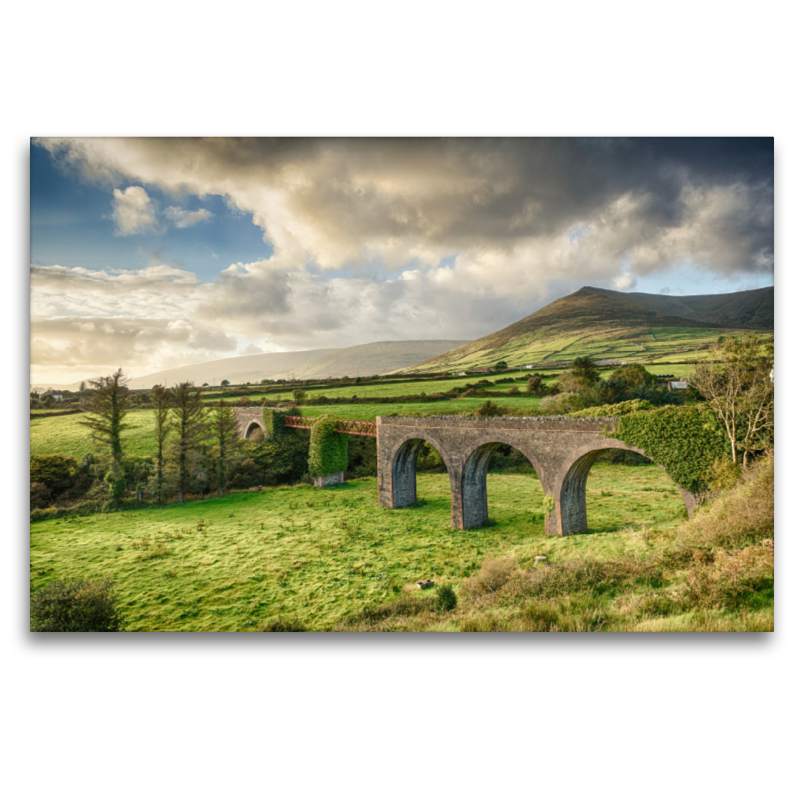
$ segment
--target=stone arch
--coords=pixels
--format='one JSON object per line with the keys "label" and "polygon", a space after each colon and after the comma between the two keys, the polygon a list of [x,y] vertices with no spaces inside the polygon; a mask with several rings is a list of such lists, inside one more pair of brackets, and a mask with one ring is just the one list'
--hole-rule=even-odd
{"label": "stone arch", "polygon": [[262,422],[254,420],[247,425],[244,437],[245,439],[250,440],[256,430],[260,430],[266,436],[266,431],[264,426]]}
{"label": "stone arch", "polygon": [[[602,453],[608,450],[621,450],[637,453],[660,467],[666,472],[665,468],[640,449],[613,438],[599,437],[571,451],[565,459],[554,481],[553,494],[555,508],[548,521],[548,533],[562,535],[585,532],[588,528],[586,505],[586,484],[591,468]],[[690,516],[698,504],[697,498],[691,493],[675,483]]]}
{"label": "stone arch", "polygon": [[489,433],[478,438],[475,446],[465,459],[461,477],[460,495],[461,505],[461,520],[463,529],[481,526],[488,518],[488,496],[486,479],[490,460],[495,451],[502,445],[510,446],[527,458],[542,483],[543,490],[547,493],[546,476],[539,460],[530,448],[519,442],[507,441],[503,434]]}
{"label": "stone arch", "polygon": [[451,482],[451,495],[453,480],[453,468],[446,449],[433,437],[424,431],[411,433],[397,443],[393,448],[390,459],[391,491],[391,506],[395,508],[412,505],[417,501],[416,480],[416,463],[419,452],[425,443],[432,445],[442,457]]}

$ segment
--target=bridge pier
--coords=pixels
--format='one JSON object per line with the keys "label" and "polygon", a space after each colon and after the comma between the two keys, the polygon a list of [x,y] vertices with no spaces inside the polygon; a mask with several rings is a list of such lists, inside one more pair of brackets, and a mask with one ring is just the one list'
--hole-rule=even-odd
{"label": "bridge pier", "polygon": [[[587,479],[592,466],[602,452],[611,449],[629,450],[644,455],[643,451],[603,434],[617,424],[615,418],[578,418],[550,417],[477,419],[460,417],[437,416],[421,418],[381,417],[377,418],[379,501],[385,506],[393,508],[411,505],[417,501],[416,482],[416,458],[424,442],[432,444],[442,456],[448,471],[451,487],[451,525],[463,529],[480,527],[489,517],[486,475],[492,454],[500,444],[509,444],[527,457],[539,476],[545,497],[545,510],[550,501],[551,512],[545,515],[545,532],[549,535],[567,535],[585,532],[588,528],[586,501]],[[690,516],[697,503],[697,498],[678,486]]]}

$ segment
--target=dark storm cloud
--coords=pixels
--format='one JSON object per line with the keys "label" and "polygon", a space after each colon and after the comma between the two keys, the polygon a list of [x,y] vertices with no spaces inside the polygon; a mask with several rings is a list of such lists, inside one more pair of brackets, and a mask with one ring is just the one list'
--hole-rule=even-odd
{"label": "dark storm cloud", "polygon": [[[520,242],[562,236],[571,226],[596,221],[623,198],[631,199],[626,217],[614,222],[629,229],[605,257],[625,258],[629,249],[661,241],[665,232],[696,224],[698,209],[686,195],[737,191],[742,202],[727,210],[720,232],[734,231],[742,249],[735,263],[713,257],[714,236],[698,243],[711,269],[751,271],[772,268],[773,145],[771,139],[514,139],[186,139],[42,140],[61,161],[98,180],[135,180],[155,184],[167,191],[226,195],[233,206],[250,212],[276,244],[332,268],[359,259],[361,251],[372,249],[390,261],[404,263],[414,251],[433,257],[437,253],[475,248],[511,249]],[[690,253],[673,254],[686,260]]]}

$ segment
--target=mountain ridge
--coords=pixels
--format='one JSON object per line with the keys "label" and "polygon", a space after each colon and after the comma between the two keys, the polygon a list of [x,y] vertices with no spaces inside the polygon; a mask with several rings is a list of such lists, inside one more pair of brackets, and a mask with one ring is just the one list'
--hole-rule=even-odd
{"label": "mountain ridge", "polygon": [[[662,296],[637,293],[635,302],[630,301],[627,294],[588,287],[579,290],[556,300],[520,320],[463,346],[398,372],[451,370],[490,365],[502,360],[510,363],[569,360],[586,355],[597,358],[650,359],[663,356],[667,352],[685,352],[688,345],[692,348],[709,344],[721,335],[750,332],[746,323],[774,318],[772,307],[773,291],[753,290],[725,295],[691,295],[687,306],[695,319],[663,313],[645,302]],[[676,307],[663,303],[664,308]]]}

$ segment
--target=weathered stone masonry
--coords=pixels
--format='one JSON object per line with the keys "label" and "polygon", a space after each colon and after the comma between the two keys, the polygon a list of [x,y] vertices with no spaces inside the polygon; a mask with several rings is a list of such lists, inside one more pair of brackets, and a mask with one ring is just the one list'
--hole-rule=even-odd
{"label": "weathered stone masonry", "polygon": [[[441,455],[447,469],[451,487],[451,524],[463,529],[481,526],[488,519],[487,470],[492,454],[502,444],[510,445],[527,457],[540,478],[544,494],[553,497],[554,509],[545,519],[546,534],[565,535],[587,531],[586,484],[591,467],[602,452],[611,449],[627,450],[645,455],[642,450],[603,434],[616,428],[616,418],[518,417],[470,418],[454,416],[429,417],[378,417],[376,421],[379,501],[393,509],[416,503],[416,461],[420,448],[428,441]],[[256,429],[265,430],[261,408],[235,408],[234,412],[241,438],[250,438]],[[698,502],[690,492],[678,487],[690,515]],[[338,473],[320,481],[320,486],[342,482],[343,476]]]}
{"label": "weathered stone masonry", "polygon": [[[615,429],[615,418],[516,417],[474,418],[439,416],[425,418],[377,417],[378,474],[379,498],[383,506],[396,507],[411,505],[416,501],[416,457],[423,444],[427,441],[439,451],[447,468],[451,486],[451,523],[457,528],[471,528],[483,524],[488,517],[486,474],[491,455],[501,443],[512,446],[528,458],[540,478],[544,493],[553,497],[555,510],[546,518],[546,532],[551,535],[565,535],[585,531],[587,527],[585,492],[587,478],[592,465],[603,451],[610,449],[628,450],[644,455],[643,451],[602,434],[604,430]],[[697,499],[679,487],[689,513],[695,508]]]}
{"label": "weathered stone masonry", "polygon": [[265,428],[263,420],[263,409],[260,407],[240,407],[238,408],[233,408],[234,419],[237,425],[238,434],[239,438],[246,439],[251,438],[255,430],[259,429],[265,433]]}

